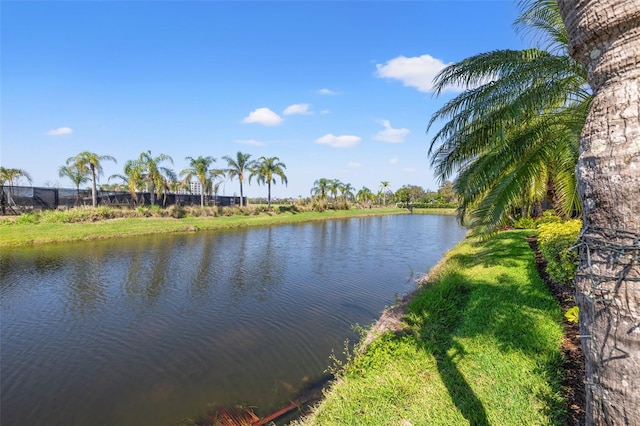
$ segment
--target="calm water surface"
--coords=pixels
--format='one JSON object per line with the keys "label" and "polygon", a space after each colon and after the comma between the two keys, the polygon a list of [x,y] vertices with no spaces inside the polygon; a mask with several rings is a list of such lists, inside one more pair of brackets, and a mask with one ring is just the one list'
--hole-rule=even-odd
{"label": "calm water surface", "polygon": [[1,332],[0,337],[0,421],[2,425],[169,425],[187,418],[198,418],[215,406],[251,405],[261,416],[283,406],[309,383],[322,378],[332,352],[341,353],[345,338],[354,339],[353,324],[370,325],[388,304],[415,288],[415,280],[437,262],[447,250],[464,237],[465,231],[449,216],[404,215],[349,219],[232,231],[159,236],[3,250],[0,255]]}

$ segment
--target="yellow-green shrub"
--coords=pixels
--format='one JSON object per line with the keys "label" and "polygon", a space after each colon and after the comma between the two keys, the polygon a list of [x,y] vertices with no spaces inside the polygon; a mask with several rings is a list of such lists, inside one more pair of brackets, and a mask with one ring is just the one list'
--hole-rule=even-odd
{"label": "yellow-green shrub", "polygon": [[565,222],[551,223],[540,223],[537,228],[539,249],[547,262],[546,270],[552,280],[558,283],[568,283],[574,280],[578,262],[578,255],[577,250],[572,248],[577,242],[582,224],[581,220],[574,219]]}

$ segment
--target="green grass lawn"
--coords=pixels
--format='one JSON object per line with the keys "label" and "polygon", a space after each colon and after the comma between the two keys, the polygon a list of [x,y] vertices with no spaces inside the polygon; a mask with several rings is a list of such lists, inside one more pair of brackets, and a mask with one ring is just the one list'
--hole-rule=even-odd
{"label": "green grass lawn", "polygon": [[[322,212],[302,212],[264,213],[249,215],[186,217],[178,219],[167,217],[145,217],[112,219],[93,222],[63,223],[59,222],[49,223],[13,223],[13,220],[0,221],[0,247],[19,246],[121,237],[125,237],[174,232],[191,232],[209,230],[217,230],[253,226],[265,226],[277,224],[304,222],[362,216],[396,214],[408,214],[408,210],[392,207],[385,208],[338,210],[326,210]],[[413,213],[430,214],[452,214],[453,209],[416,209]]]}
{"label": "green grass lawn", "polygon": [[564,425],[566,416],[560,382],[562,373],[560,344],[563,335],[561,310],[537,274],[533,254],[524,238],[530,231],[507,231],[483,242],[465,240],[454,248],[438,266],[421,292],[408,305],[403,332],[394,334],[389,332],[374,340],[364,353],[350,360],[313,414],[302,422],[307,425]]}

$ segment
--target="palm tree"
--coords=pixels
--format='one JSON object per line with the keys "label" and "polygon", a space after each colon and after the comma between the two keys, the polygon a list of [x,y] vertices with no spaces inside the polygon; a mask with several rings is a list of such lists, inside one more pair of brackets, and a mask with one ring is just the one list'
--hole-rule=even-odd
{"label": "palm tree", "polygon": [[74,165],[80,169],[84,169],[88,168],[90,170],[92,181],[92,203],[93,207],[97,207],[97,179],[103,172],[103,170],[101,162],[110,161],[117,163],[116,159],[114,157],[107,155],[100,155],[87,151],[83,151],[75,156],[68,158],[66,164],[69,165]]}
{"label": "palm tree", "polygon": [[337,199],[337,194],[338,196],[339,189],[342,183],[338,179],[328,180],[328,187],[327,185],[328,192],[332,194],[334,203]]}
{"label": "palm tree", "polygon": [[287,178],[284,172],[286,165],[280,161],[278,157],[263,157],[265,156],[259,158],[258,162],[254,166],[251,171],[249,177],[249,183],[254,175],[255,177],[256,175],[258,184],[262,183],[266,183],[268,187],[268,207],[271,208],[271,185],[276,183],[276,176],[280,177],[281,182],[286,185],[288,183]]}
{"label": "palm tree", "polygon": [[311,190],[311,194],[314,195],[319,196],[320,199],[325,199],[327,194],[330,181],[329,179],[324,178],[320,178],[314,182],[313,187]]}
{"label": "palm tree", "polygon": [[339,187],[340,192],[344,202],[346,203],[349,199],[353,199],[354,197],[353,191],[355,188],[349,183],[341,183]]}
{"label": "palm tree", "polygon": [[73,183],[77,190],[76,205],[80,203],[80,185],[89,181],[89,176],[90,170],[77,164],[73,164],[69,165],[65,165],[60,167],[58,171],[60,177],[66,177],[70,179]]}
{"label": "palm tree", "polygon": [[391,189],[390,182],[388,181],[382,181],[379,188],[380,190],[380,192],[383,196],[383,205],[386,206],[386,197],[388,193]]}
{"label": "palm tree", "polygon": [[189,167],[180,172],[180,176],[184,176],[186,181],[190,181],[195,175],[201,184],[201,207],[204,207],[204,203],[205,189],[208,188],[207,181],[209,172],[209,168],[216,159],[210,156],[205,157],[199,156],[198,158],[186,157],[186,160],[190,160]]}
{"label": "palm tree", "polygon": [[0,167],[0,182],[1,200],[0,205],[1,203],[2,214],[6,214],[6,202],[5,198],[4,187],[5,183],[9,183],[9,193],[8,198],[11,203],[11,195],[13,188],[14,184],[21,178],[26,178],[31,184],[32,180],[30,175],[24,169],[10,168]]}
{"label": "palm tree", "polygon": [[129,185],[131,189],[138,182],[143,181],[148,185],[148,189],[150,193],[150,201],[151,205],[155,205],[156,198],[156,188],[163,193],[168,186],[168,181],[175,177],[171,169],[159,165],[161,162],[166,161],[173,163],[172,158],[165,154],[160,154],[154,158],[150,151],[141,153],[138,159],[128,161],[125,165],[125,174],[131,178]]}
{"label": "palm tree", "polygon": [[586,425],[599,424],[625,425],[640,424],[640,268],[638,260],[640,253],[640,143],[640,101],[639,97],[640,61],[638,38],[640,31],[640,2],[611,0],[593,1],[559,0],[560,9],[569,34],[569,52],[589,70],[588,79],[594,95],[580,142],[580,156],[577,169],[580,195],[584,211],[580,261],[576,278],[576,300],[580,309],[580,333],[585,354],[586,374]]}
{"label": "palm tree", "polygon": [[356,199],[357,199],[359,203],[369,205],[375,198],[375,196],[372,191],[368,188],[363,186],[357,193],[356,195]]}
{"label": "palm tree", "polygon": [[247,153],[243,153],[238,151],[235,159],[228,156],[221,157],[228,162],[228,169],[225,170],[230,179],[237,178],[240,184],[240,205],[243,206],[243,184],[246,171],[250,170],[254,165],[254,161],[250,161],[249,159],[251,155]]}
{"label": "palm tree", "polygon": [[431,117],[428,128],[441,119],[446,122],[432,139],[429,151],[437,175],[442,182],[457,173],[454,188],[460,199],[459,219],[467,219],[476,230],[491,231],[505,223],[517,208],[527,215],[530,207],[548,197],[554,204],[554,208],[562,215],[568,217],[580,209],[573,170],[577,161],[579,136],[592,97],[586,83],[586,69],[567,54],[567,35],[554,0],[529,0],[521,3],[524,12],[516,22],[517,29],[538,31],[546,45],[542,49],[502,50],[479,54],[447,67],[436,77],[434,86],[438,95],[449,85],[465,85],[470,88],[448,102]]}

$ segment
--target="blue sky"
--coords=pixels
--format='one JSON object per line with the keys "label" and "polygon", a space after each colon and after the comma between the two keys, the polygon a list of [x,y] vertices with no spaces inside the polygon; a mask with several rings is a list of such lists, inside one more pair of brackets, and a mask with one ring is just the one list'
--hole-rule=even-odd
{"label": "blue sky", "polygon": [[[124,163],[145,151],[172,156],[174,164],[164,163],[178,172],[189,165],[184,157],[211,156],[218,158],[216,168],[227,165],[220,157],[241,151],[252,154],[252,158],[277,156],[287,165],[288,187],[279,182],[271,189],[274,197],[308,196],[315,180],[324,177],[377,191],[381,181],[389,181],[393,191],[408,183],[432,190],[438,187],[427,158],[429,135],[425,133],[429,118],[457,89],[435,98],[430,91],[432,77],[445,65],[488,50],[526,47],[526,41],[511,28],[518,11],[514,1],[475,1],[353,2],[331,1],[235,2],[201,1],[163,2],[141,1],[29,2],[1,1],[1,141],[0,162],[4,167],[25,169],[33,178],[33,184],[73,187],[70,181],[58,177],[57,171],[67,158],[85,150],[116,157],[118,164],[105,162],[102,183],[112,174],[121,173]],[[249,197],[266,196],[266,188],[253,183],[244,190]],[[239,191],[236,180],[223,185],[226,196]]]}

